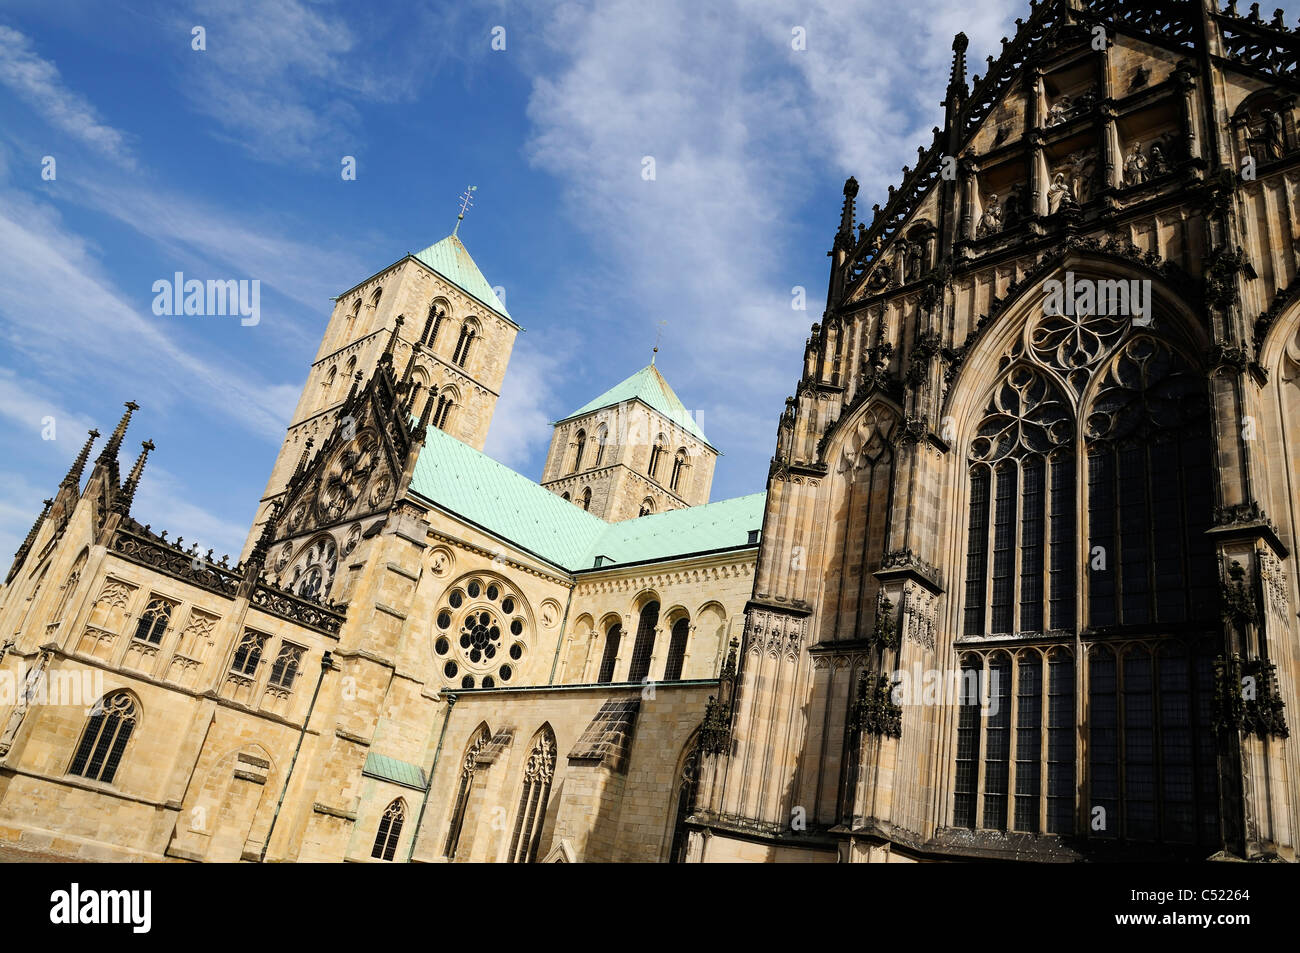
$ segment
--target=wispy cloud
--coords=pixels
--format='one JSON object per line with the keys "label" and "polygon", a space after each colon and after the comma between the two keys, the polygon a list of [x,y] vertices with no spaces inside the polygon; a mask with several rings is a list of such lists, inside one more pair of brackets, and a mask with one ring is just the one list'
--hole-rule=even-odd
{"label": "wispy cloud", "polygon": [[56,65],[36,52],[30,39],[18,31],[0,24],[0,83],[45,117],[49,124],[124,166],[134,168],[135,160],[129,149],[126,135],[101,120],[97,111],[85,97],[65,86]]}

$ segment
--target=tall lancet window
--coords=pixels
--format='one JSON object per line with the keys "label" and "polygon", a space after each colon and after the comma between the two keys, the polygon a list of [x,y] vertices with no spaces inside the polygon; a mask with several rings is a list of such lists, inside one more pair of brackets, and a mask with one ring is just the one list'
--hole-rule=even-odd
{"label": "tall lancet window", "polygon": [[537,859],[556,762],[556,741],[550,729],[547,725],[538,733],[525,762],[523,784],[517,809],[508,858],[512,863],[530,863]]}
{"label": "tall lancet window", "polygon": [[1061,593],[1054,604],[1047,597],[1053,580],[1073,571],[1077,563],[1074,551],[1073,499],[1067,504],[1061,493],[1048,493],[1049,480],[1054,488],[1064,487],[1075,466],[1072,448],[1074,433],[1071,407],[1057,386],[1042,372],[1025,364],[1012,368],[995,389],[970,448],[970,497],[963,631],[965,635],[1011,634],[1073,628],[1073,611],[1067,619]]}

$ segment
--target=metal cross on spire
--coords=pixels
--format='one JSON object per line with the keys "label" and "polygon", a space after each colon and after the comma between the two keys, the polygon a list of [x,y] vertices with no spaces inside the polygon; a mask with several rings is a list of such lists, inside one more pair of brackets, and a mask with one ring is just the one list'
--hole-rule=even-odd
{"label": "metal cross on spire", "polygon": [[467,187],[460,197],[461,205],[456,224],[453,230],[453,236],[457,235],[459,225],[465,216],[465,212],[472,206],[473,192],[477,190],[477,186],[472,185]]}
{"label": "metal cross on spire", "polygon": [[667,320],[658,322],[659,326],[656,333],[656,340],[655,345],[652,351],[652,359],[651,363],[653,366],[659,349],[659,345],[662,334],[663,327],[667,325]]}

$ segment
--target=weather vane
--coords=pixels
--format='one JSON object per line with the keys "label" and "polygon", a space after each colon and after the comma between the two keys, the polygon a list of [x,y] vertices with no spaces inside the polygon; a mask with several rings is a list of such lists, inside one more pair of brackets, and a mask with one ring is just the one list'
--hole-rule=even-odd
{"label": "weather vane", "polygon": [[657,355],[663,327],[667,325],[667,320],[658,322],[659,327],[656,333],[656,340],[655,345],[652,351],[652,366],[655,362],[655,359]]}
{"label": "weather vane", "polygon": [[461,205],[455,228],[453,230],[453,237],[457,234],[460,222],[464,220],[465,212],[472,206],[473,192],[477,190],[477,186],[472,185],[467,187],[460,197]]}

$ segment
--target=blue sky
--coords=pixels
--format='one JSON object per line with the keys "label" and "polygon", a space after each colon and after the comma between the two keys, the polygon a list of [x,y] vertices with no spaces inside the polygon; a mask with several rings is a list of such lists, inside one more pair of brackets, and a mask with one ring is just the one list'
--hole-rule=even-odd
{"label": "blue sky", "polygon": [[[549,424],[648,362],[659,322],[666,322],[658,365],[721,451],[712,499],[762,490],[782,403],[799,378],[803,341],[822,308],[844,177],[857,175],[866,216],[940,122],[953,33],[968,32],[973,73],[1028,7],[1014,0],[819,3],[655,1],[394,4],[309,2],[0,3],[0,543],[0,559],[13,552],[93,425],[108,433],[128,398],[141,404],[122,459],[128,466],[146,437],[158,444],[133,511],[143,521],[233,554],[240,547],[336,294],[451,231],[461,190],[479,186],[460,236],[526,333],[519,336],[488,441],[487,452],[535,480],[551,434]],[[234,317],[154,316],[152,284],[179,271],[197,278],[261,280],[261,323],[247,328]],[[356,181],[342,180],[341,158],[356,157]],[[807,311],[791,308],[793,287],[807,288]],[[206,29],[206,50],[191,49],[194,26]],[[56,179],[42,180],[43,157],[54,156]],[[492,50],[493,28],[504,27],[505,50]],[[642,178],[644,156],[655,158],[654,181]],[[55,440],[41,438],[52,416]]]}

